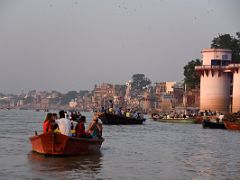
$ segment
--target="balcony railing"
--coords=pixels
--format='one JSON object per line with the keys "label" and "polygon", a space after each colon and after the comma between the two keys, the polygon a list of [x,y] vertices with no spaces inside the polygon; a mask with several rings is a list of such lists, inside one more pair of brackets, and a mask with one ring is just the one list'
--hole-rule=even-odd
{"label": "balcony railing", "polygon": [[209,65],[195,66],[195,70],[212,70],[210,69],[217,70],[231,70],[240,68],[240,64],[229,64],[228,66],[214,65]]}

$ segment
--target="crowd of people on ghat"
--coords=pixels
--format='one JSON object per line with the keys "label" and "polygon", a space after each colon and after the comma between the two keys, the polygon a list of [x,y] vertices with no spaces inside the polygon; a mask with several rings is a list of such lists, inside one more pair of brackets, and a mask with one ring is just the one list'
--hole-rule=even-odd
{"label": "crowd of people on ghat", "polygon": [[92,120],[89,124],[88,128],[85,130],[86,117],[81,115],[80,113],[74,113],[72,112],[70,116],[64,111],[63,110],[59,112],[59,116],[55,113],[48,113],[45,120],[43,124],[43,133],[47,133],[52,132],[59,133],[63,134],[67,136],[77,137],[86,138],[102,138],[102,132],[103,128],[101,123],[99,122],[98,118],[99,117],[95,115]]}

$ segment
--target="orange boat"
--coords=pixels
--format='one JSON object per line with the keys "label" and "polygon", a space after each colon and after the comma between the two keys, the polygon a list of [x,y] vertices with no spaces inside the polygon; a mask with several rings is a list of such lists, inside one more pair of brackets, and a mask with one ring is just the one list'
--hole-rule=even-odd
{"label": "orange boat", "polygon": [[32,150],[38,153],[46,155],[59,155],[63,156],[76,155],[91,154],[99,151],[104,140],[103,138],[94,138],[90,139],[84,138],[71,137],[58,133],[44,133],[46,134],[35,135],[37,136],[30,137],[30,139],[32,146]]}
{"label": "orange boat", "polygon": [[225,125],[227,129],[232,130],[240,130],[240,123],[227,121],[224,121],[224,125]]}

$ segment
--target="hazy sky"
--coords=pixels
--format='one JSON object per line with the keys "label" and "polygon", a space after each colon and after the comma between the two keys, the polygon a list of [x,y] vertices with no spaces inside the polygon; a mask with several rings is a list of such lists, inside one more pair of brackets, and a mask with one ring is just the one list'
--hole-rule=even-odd
{"label": "hazy sky", "polygon": [[183,79],[183,67],[190,59],[201,58],[200,50],[209,47],[212,39],[222,33],[229,33],[233,35],[240,30],[240,0],[234,0],[0,0],[0,92],[9,93],[15,93],[32,89],[41,90],[57,90],[61,92],[66,92],[70,90],[93,89],[94,85],[103,82],[124,84],[135,73],[143,73],[154,82],[159,81],[179,81]]}

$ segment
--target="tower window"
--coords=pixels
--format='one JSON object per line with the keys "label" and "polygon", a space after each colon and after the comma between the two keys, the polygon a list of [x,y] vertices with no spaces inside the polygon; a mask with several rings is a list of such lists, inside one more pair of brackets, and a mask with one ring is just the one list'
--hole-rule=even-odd
{"label": "tower window", "polygon": [[222,60],[222,66],[226,66],[230,64],[230,61],[226,60]]}
{"label": "tower window", "polygon": [[217,66],[221,65],[221,61],[220,60],[212,59],[211,62],[212,67],[213,66]]}

